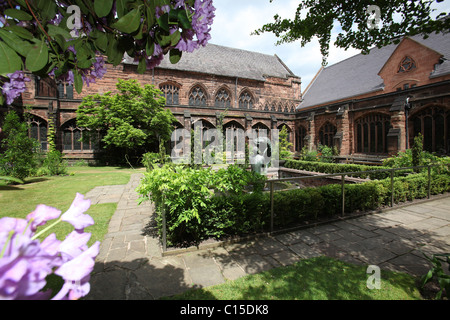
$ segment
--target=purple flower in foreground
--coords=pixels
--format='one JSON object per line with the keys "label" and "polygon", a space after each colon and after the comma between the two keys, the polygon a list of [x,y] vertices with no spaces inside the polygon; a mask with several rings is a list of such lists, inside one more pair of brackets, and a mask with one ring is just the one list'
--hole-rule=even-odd
{"label": "purple flower in foreground", "polygon": [[[84,199],[83,195],[77,194],[70,208],[59,218],[61,211],[44,205],[37,206],[35,210],[27,216],[27,220],[7,217],[0,219],[0,299],[48,299],[52,296],[50,291],[41,292],[46,284],[46,277],[53,273],[60,276],[65,282],[62,289],[52,299],[78,299],[88,294],[90,289],[89,279],[95,263],[95,259],[99,252],[99,241],[89,248],[87,244],[92,234],[82,232],[84,228],[93,224],[93,219],[85,213],[90,205],[90,201]],[[53,233],[41,242],[36,238],[61,221],[66,221],[72,224],[76,230],[69,234],[64,241],[59,241]],[[55,218],[58,221],[35,235],[36,228]]]}
{"label": "purple flower in foreground", "polygon": [[87,227],[94,224],[94,220],[88,215],[83,213],[89,209],[91,204],[91,200],[85,200],[83,195],[77,193],[75,199],[70,207],[68,211],[67,211],[61,216],[61,220],[68,222],[74,226],[76,230],[82,230]]}
{"label": "purple flower in foreground", "polygon": [[54,208],[43,205],[38,205],[35,210],[27,216],[27,220],[30,221],[31,225],[31,230],[34,232],[38,226],[44,225],[47,221],[56,219],[60,216],[61,212],[61,211]]}
{"label": "purple flower in foreground", "polygon": [[25,82],[29,82],[30,80],[29,78],[25,77],[25,73],[20,70],[7,75],[9,77],[10,81],[3,84],[3,90],[2,88],[3,93],[6,97],[6,104],[11,105],[14,101],[14,100],[20,96],[22,92],[26,91],[26,86]]}

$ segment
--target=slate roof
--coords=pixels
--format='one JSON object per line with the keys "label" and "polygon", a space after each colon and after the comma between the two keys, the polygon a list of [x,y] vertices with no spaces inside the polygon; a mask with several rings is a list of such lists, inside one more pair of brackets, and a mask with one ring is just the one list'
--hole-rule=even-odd
{"label": "slate roof", "polygon": [[[384,86],[383,80],[378,74],[398,45],[390,45],[379,49],[377,48],[372,49],[368,55],[359,54],[330,66],[324,68],[311,84],[307,90],[303,95],[303,102],[296,108],[298,110],[339,100],[345,99],[372,92],[383,90]],[[436,67],[435,71],[430,74],[430,77],[438,77],[450,73],[450,33],[444,34],[431,34],[426,40],[420,34],[409,38],[443,55],[444,62]]]}
{"label": "slate roof", "polygon": [[[271,55],[212,44],[208,44],[206,47],[202,47],[192,53],[183,52],[181,60],[176,64],[171,64],[167,54],[162,62],[157,68],[194,72],[238,78],[242,78],[263,81],[269,76],[282,78],[293,77],[298,77],[275,55]],[[138,64],[128,57],[125,56],[124,64]]]}

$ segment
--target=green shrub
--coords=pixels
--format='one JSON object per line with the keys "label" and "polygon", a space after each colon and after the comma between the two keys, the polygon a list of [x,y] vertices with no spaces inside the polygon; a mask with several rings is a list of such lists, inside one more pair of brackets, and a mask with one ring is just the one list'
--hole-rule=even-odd
{"label": "green shrub", "polygon": [[19,117],[14,111],[11,111],[6,114],[2,130],[6,137],[1,141],[1,146],[4,151],[0,156],[0,175],[14,177],[22,180],[32,175],[37,168],[34,153],[38,148],[39,143],[34,139],[28,137],[28,126],[26,122],[22,122]]}
{"label": "green shrub", "polygon": [[[376,171],[392,169],[391,167],[348,164],[332,163],[316,162],[296,160],[287,160],[284,166],[288,168],[313,172],[318,172],[327,174],[344,173],[354,173],[352,176],[354,177],[376,179],[384,179],[390,177],[390,172],[376,172]],[[403,175],[406,171],[396,171],[395,176]],[[372,173],[361,173],[366,171],[375,171]]]}
{"label": "green shrub", "polygon": [[63,159],[63,155],[60,151],[56,150],[53,150],[48,152],[45,159],[43,163],[43,168],[44,168],[47,175],[55,176],[58,175],[62,175],[67,174],[68,170],[67,169],[68,165],[66,160]]}
{"label": "green shrub", "polygon": [[[143,200],[152,200],[155,204],[157,215],[157,223],[161,232],[162,224],[162,213],[165,209],[167,225],[167,239],[169,244],[197,243],[210,237],[218,238],[224,235],[226,230],[234,230],[237,218],[240,213],[237,208],[244,209],[242,198],[248,185],[255,184],[253,191],[256,195],[263,188],[265,177],[255,173],[247,171],[237,166],[230,166],[226,169],[222,169],[216,172],[209,168],[207,169],[202,168],[196,169],[188,167],[164,165],[164,167],[155,169],[146,173],[137,190]],[[225,205],[221,202],[220,195],[232,199],[236,207]]]}

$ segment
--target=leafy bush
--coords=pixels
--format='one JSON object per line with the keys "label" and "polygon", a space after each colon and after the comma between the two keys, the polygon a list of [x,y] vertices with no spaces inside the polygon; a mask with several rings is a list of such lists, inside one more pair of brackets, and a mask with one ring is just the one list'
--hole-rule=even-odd
{"label": "leafy bush", "polygon": [[62,175],[67,174],[67,165],[68,167],[67,161],[63,159],[63,155],[60,151],[56,150],[53,150],[48,152],[44,161],[43,166],[47,175],[53,175],[51,176]]}
{"label": "leafy bush", "polygon": [[34,150],[38,149],[38,144],[37,140],[28,137],[28,127],[27,123],[21,121],[18,115],[13,111],[7,112],[2,130],[6,137],[1,141],[1,146],[4,151],[1,155],[0,160],[0,175],[13,177],[23,180],[23,179],[32,175],[36,168],[36,164],[34,154]]}
{"label": "leafy bush", "polygon": [[236,197],[236,201],[242,201],[239,197],[243,195],[247,186],[255,183],[254,192],[263,189],[265,177],[245,170],[237,166],[230,166],[226,169],[222,169],[216,172],[210,168],[206,169],[201,168],[197,169],[179,166],[166,165],[161,168],[157,168],[146,173],[137,190],[141,196],[141,200],[152,200],[155,204],[157,215],[157,222],[160,232],[162,227],[162,212],[166,209],[167,233],[168,243],[177,244],[197,242],[212,236],[219,237],[225,234],[224,230],[232,228],[236,222],[227,217],[235,214],[235,212],[224,215],[228,208],[223,207],[216,210],[217,196]]}
{"label": "leafy bush", "polygon": [[[390,172],[375,172],[376,171],[383,170],[391,169],[390,167],[380,166],[357,165],[355,164],[344,164],[330,163],[316,162],[296,160],[287,160],[284,167],[288,168],[313,172],[317,172],[329,174],[340,173],[356,173],[352,175],[354,177],[376,179],[384,179],[390,177]],[[396,171],[395,176],[403,175],[406,172],[402,170],[403,171]],[[366,171],[373,171],[373,173],[358,173],[361,172],[365,172]]]}

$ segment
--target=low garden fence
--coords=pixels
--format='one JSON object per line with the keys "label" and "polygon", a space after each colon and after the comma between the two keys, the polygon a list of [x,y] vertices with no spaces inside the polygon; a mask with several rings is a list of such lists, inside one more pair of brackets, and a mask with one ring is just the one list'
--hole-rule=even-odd
{"label": "low garden fence", "polygon": [[[274,187],[275,183],[294,181],[306,179],[319,179],[337,177],[341,177],[341,190],[342,216],[345,216],[345,192],[346,176],[351,176],[355,175],[380,173],[385,172],[389,172],[391,181],[390,186],[391,199],[390,204],[392,208],[394,205],[394,180],[395,172],[399,171],[418,170],[422,169],[427,168],[428,176],[428,181],[427,196],[429,200],[431,196],[431,174],[432,168],[437,167],[442,167],[442,164],[438,165],[417,166],[413,167],[397,168],[378,170],[373,170],[353,172],[339,173],[297,177],[292,177],[276,179],[271,179],[266,182],[269,184],[270,194],[270,209],[271,216],[270,226],[271,224],[270,231],[273,232],[274,230]],[[446,166],[450,166],[450,164],[446,164]]]}

